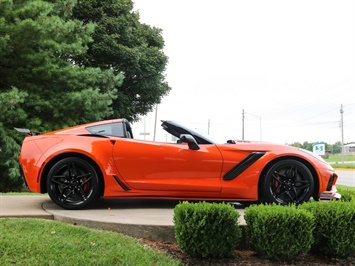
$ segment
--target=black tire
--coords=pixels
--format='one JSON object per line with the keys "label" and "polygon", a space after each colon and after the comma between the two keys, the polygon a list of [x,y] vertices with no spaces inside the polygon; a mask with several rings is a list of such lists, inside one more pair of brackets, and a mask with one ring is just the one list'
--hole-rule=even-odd
{"label": "black tire", "polygon": [[99,180],[97,172],[91,163],[83,159],[75,157],[68,157],[57,162],[50,170],[47,177],[47,190],[50,197],[54,203],[63,208],[72,210],[84,208],[93,202],[99,196]]}
{"label": "black tire", "polygon": [[266,201],[272,203],[274,202],[283,205],[294,203],[297,204],[308,201],[313,194],[314,188],[314,179],[309,169],[302,163],[298,161],[290,159],[286,159],[275,163],[275,164],[270,167],[265,176],[263,182],[263,194]]}

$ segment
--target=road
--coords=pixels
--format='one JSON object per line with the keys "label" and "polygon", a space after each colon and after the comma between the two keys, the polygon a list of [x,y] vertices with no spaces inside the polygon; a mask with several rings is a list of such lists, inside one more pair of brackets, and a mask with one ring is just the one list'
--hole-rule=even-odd
{"label": "road", "polygon": [[351,186],[355,187],[355,170],[343,170],[335,169],[335,170],[338,175],[338,177],[337,184],[349,186]]}

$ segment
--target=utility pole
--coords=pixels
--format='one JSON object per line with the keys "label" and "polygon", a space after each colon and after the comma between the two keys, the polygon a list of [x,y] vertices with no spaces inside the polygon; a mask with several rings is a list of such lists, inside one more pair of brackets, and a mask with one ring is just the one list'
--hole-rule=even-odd
{"label": "utility pole", "polygon": [[244,118],[245,114],[244,113],[244,109],[242,109],[242,140],[244,140]]}
{"label": "utility pole", "polygon": [[340,123],[341,131],[341,136],[342,152],[342,162],[344,165],[344,132],[343,117],[344,109],[343,111],[343,106],[341,103],[340,115],[341,113],[341,119]]}
{"label": "utility pole", "polygon": [[246,114],[250,115],[258,119],[259,119],[260,135],[260,142],[262,139],[262,120],[261,116],[258,116],[244,111],[244,108],[242,111],[242,140],[244,140],[244,130],[245,126],[244,128],[245,114]]}
{"label": "utility pole", "polygon": [[210,119],[208,119],[208,136],[210,133]]}

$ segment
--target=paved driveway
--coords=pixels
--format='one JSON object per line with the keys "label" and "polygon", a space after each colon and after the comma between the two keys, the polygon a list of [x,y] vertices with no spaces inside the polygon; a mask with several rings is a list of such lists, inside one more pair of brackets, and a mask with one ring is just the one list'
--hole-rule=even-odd
{"label": "paved driveway", "polygon": [[336,173],[337,173],[339,177],[338,178],[337,184],[349,186],[351,186],[355,187],[355,171],[354,169],[344,170],[340,170],[336,169]]}

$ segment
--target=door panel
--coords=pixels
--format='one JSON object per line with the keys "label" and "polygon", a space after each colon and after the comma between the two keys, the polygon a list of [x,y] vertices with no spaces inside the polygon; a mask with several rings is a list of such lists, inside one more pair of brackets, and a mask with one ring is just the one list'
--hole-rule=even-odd
{"label": "door panel", "polygon": [[221,181],[222,159],[220,152],[215,145],[209,144],[200,145],[200,150],[190,150],[187,144],[176,144],[152,142],[129,139],[121,139],[115,143],[114,150],[114,160],[117,168],[125,182],[134,189],[143,190],[168,191],[216,192],[208,195],[219,195],[221,188]]}

